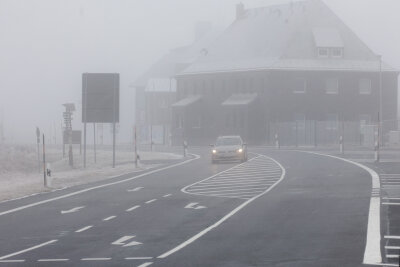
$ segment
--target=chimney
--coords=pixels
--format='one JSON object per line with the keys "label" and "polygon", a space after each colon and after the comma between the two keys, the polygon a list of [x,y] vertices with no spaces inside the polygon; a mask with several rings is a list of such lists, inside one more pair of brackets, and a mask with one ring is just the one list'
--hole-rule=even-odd
{"label": "chimney", "polygon": [[243,3],[240,3],[236,5],[236,19],[238,20],[244,17],[245,12],[245,8]]}

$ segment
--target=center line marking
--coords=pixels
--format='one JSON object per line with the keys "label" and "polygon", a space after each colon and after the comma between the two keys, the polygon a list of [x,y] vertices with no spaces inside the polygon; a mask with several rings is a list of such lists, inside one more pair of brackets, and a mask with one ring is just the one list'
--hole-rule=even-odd
{"label": "center line marking", "polygon": [[70,259],[40,259],[37,261],[42,262],[56,262],[67,261]]}
{"label": "center line marking", "polygon": [[103,221],[108,221],[113,219],[117,217],[115,216],[109,216],[111,217],[104,218]]}
{"label": "center line marking", "polygon": [[14,263],[21,262],[25,262],[25,260],[0,260],[0,263]]}
{"label": "center line marking", "polygon": [[29,248],[16,252],[0,257],[0,260],[3,260],[11,257],[17,255],[33,250],[50,244],[59,241],[57,240],[50,240],[52,241],[45,242],[41,244],[34,246],[30,248]]}
{"label": "center line marking", "polygon": [[75,231],[77,233],[79,233],[87,230],[93,227],[93,225],[89,225],[91,226],[87,226]]}
{"label": "center line marking", "polygon": [[153,199],[148,201],[144,202],[147,204],[148,204],[153,202],[157,200],[158,199]]}
{"label": "center line marking", "polygon": [[167,194],[162,197],[167,197],[171,196],[171,194]]}
{"label": "center line marking", "polygon": [[85,261],[104,261],[111,260],[111,258],[83,258],[80,260]]}
{"label": "center line marking", "polygon": [[129,212],[136,209],[140,207],[140,205],[135,205],[137,206],[134,206],[126,210],[128,212]]}
{"label": "center line marking", "polygon": [[127,257],[124,259],[129,260],[144,260],[153,259],[153,257]]}

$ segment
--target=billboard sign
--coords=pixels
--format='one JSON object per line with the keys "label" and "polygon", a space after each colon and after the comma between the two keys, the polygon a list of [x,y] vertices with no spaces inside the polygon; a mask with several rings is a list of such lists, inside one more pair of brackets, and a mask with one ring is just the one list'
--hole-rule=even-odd
{"label": "billboard sign", "polygon": [[112,123],[119,122],[119,73],[83,73],[82,78],[82,122],[93,123]]}
{"label": "billboard sign", "polygon": [[[72,133],[72,144],[82,144],[82,135],[80,130],[73,130]],[[68,130],[64,130],[63,133],[63,144],[69,144],[69,132]]]}

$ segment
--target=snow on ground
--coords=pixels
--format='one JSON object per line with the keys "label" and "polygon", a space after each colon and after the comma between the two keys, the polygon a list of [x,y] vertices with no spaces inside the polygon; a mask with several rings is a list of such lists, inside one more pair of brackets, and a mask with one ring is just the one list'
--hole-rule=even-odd
{"label": "snow on ground", "polygon": [[[46,191],[107,179],[127,173],[138,171],[156,166],[157,165],[141,164],[136,169],[133,161],[134,155],[133,151],[120,150],[116,152],[116,167],[112,169],[112,151],[108,149],[97,150],[96,164],[94,161],[94,155],[93,150],[87,150],[87,168],[83,169],[83,155],[79,155],[79,149],[74,149],[74,168],[69,167],[68,157],[63,158],[61,148],[52,147],[46,150],[46,162],[49,162],[52,172],[50,180],[51,184],[51,188],[44,188],[43,166],[41,162],[39,167],[37,150],[34,146],[20,145],[0,145],[0,201],[11,199]],[[180,155],[169,153],[143,151],[139,153],[141,160],[145,161],[154,160],[172,160],[181,159]],[[42,153],[40,153],[40,161],[42,161]]]}

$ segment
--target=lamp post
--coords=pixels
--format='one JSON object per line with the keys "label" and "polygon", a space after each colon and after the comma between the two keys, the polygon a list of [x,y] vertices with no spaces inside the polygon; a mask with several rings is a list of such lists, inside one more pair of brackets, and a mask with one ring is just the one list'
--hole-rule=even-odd
{"label": "lamp post", "polygon": [[376,161],[379,162],[380,158],[380,149],[383,143],[382,134],[382,117],[383,119],[382,112],[382,56],[380,55],[378,55],[379,63],[379,102],[378,121],[378,129],[377,148],[377,152]]}

